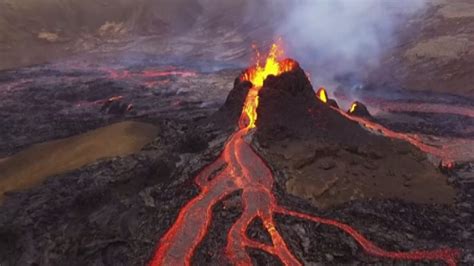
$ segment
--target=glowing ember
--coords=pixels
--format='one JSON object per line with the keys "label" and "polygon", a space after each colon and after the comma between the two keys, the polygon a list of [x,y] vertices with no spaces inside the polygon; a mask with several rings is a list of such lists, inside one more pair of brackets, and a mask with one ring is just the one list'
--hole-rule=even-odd
{"label": "glowing ember", "polygon": [[[281,52],[275,44],[269,54],[264,67],[260,67],[259,63],[244,74],[243,79],[252,82],[254,86],[248,93],[239,123],[240,129],[231,136],[219,158],[200,172],[195,178],[195,182],[202,191],[181,209],[174,223],[161,239],[150,265],[154,266],[165,265],[189,265],[196,249],[207,233],[212,219],[212,210],[215,204],[234,192],[242,191],[243,212],[239,219],[233,224],[227,236],[226,254],[231,263],[237,265],[251,265],[252,261],[245,248],[254,248],[262,250],[279,258],[284,265],[298,265],[302,264],[292,253],[277,229],[274,219],[276,213],[311,221],[335,227],[343,231],[355,239],[364,250],[371,255],[393,259],[414,260],[438,260],[454,266],[460,253],[456,250],[444,249],[429,251],[391,252],[383,250],[367,239],[350,226],[339,222],[289,210],[278,205],[277,201],[272,192],[274,180],[272,173],[260,156],[255,152],[247,141],[252,137],[250,129],[255,127],[255,122],[257,118],[256,109],[258,105],[258,93],[266,78],[270,75],[277,75],[292,70],[296,63],[293,61],[278,61],[277,58]],[[251,222],[256,218],[260,219],[271,238],[273,244],[266,244],[249,239],[246,234],[247,229]],[[287,65],[281,62],[292,62]]]}
{"label": "glowing ember", "polygon": [[448,173],[455,169],[456,167],[456,163],[453,161],[446,161],[442,160],[441,162],[440,160],[439,169],[444,173]]}
{"label": "glowing ember", "polygon": [[456,166],[455,162],[451,161],[442,161],[441,163],[443,167],[448,169],[452,169]]}
{"label": "glowing ember", "polygon": [[317,96],[323,103],[327,103],[328,102],[328,98],[327,93],[324,87],[322,87],[316,92]]}
{"label": "glowing ember", "polygon": [[357,107],[357,103],[355,102],[353,103],[352,104],[350,108],[349,113],[354,113]]}
{"label": "glowing ember", "polygon": [[107,101],[109,102],[118,101],[123,99],[123,96],[114,96],[110,97]]}

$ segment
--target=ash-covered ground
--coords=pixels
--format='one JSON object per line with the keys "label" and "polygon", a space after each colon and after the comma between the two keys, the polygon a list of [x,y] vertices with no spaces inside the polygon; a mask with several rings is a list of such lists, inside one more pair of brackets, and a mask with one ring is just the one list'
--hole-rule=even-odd
{"label": "ash-covered ground", "polygon": [[[197,67],[167,66],[149,63],[131,66],[76,65],[66,62],[62,64],[39,65],[0,73],[0,115],[3,126],[0,131],[0,167],[5,165],[21,151],[27,151],[31,145],[69,137],[123,121],[136,121],[154,125],[158,130],[149,143],[131,155],[103,158],[74,170],[43,177],[44,182],[28,184],[18,191],[6,193],[0,208],[0,265],[143,265],[149,261],[160,238],[174,221],[181,207],[199,192],[192,179],[202,168],[215,160],[235,128],[235,113],[222,105],[238,107],[243,92],[232,89],[241,68],[206,73]],[[436,169],[437,160],[425,155],[408,144],[387,139],[364,130],[354,122],[348,122],[327,107],[313,109],[324,111],[299,116],[302,108],[311,105],[309,98],[290,98],[299,93],[290,91],[286,100],[283,93],[264,91],[262,97],[262,123],[253,144],[258,153],[267,161],[275,176],[274,192],[280,204],[292,209],[345,222],[385,249],[393,251],[426,250],[444,247],[459,248],[463,252],[459,264],[470,265],[474,263],[473,221],[474,191],[474,157],[469,157],[474,123],[472,103],[457,97],[438,94],[401,94],[397,98],[363,92],[361,100],[372,97],[367,103],[376,121],[397,132],[418,134],[431,145],[460,142],[455,151],[462,152],[464,160],[460,160],[451,168]],[[375,264],[434,264],[430,262],[391,261],[368,256],[349,235],[330,227],[286,216],[276,216],[277,226],[294,254],[306,265]],[[238,193],[230,196],[215,206],[213,219],[208,233],[191,260],[196,265],[229,265],[224,253],[226,233],[243,210]],[[278,260],[258,250],[248,250],[256,265],[280,264]],[[366,187],[367,178],[380,182],[380,186],[400,188],[398,194],[377,195],[377,186]],[[249,237],[265,242],[269,238],[256,220],[246,233]],[[412,107],[438,103],[448,111],[441,113]],[[428,174],[428,178],[439,178],[430,183],[417,183],[416,173]],[[353,180],[361,180],[359,193],[345,193],[359,184]],[[366,145],[360,141],[375,141],[381,145]],[[324,121],[318,120],[326,114],[331,117]],[[322,136],[328,141],[314,141]],[[41,157],[52,156],[40,151]],[[319,134],[319,127],[328,131]],[[288,108],[297,104],[296,111]],[[344,136],[343,144],[336,141]]]}

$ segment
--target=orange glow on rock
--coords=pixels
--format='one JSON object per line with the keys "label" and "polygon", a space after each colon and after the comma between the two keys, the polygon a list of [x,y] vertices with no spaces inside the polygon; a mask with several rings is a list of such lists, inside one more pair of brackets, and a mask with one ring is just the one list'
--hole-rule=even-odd
{"label": "orange glow on rock", "polygon": [[357,107],[357,103],[354,102],[354,104],[353,102],[349,111],[349,113],[354,113]]}
{"label": "orange glow on rock", "polygon": [[110,97],[107,101],[109,102],[118,101],[123,99],[123,96],[114,96]]}
{"label": "orange glow on rock", "polygon": [[386,137],[394,139],[402,140],[408,142],[424,152],[446,160],[451,160],[452,154],[441,147],[440,148],[426,144],[416,135],[412,134],[402,133],[396,132],[387,128],[382,125],[362,117],[358,117],[350,114],[354,112],[357,107],[357,103],[353,103],[350,110],[348,114],[336,108],[331,108],[350,120],[354,121],[358,123],[362,126],[372,131],[380,133]]}
{"label": "orange glow on rock", "polygon": [[269,75],[277,76],[283,73],[291,71],[295,67],[296,63],[291,60],[279,60],[284,56],[284,52],[277,44],[273,44],[265,60],[265,62],[263,66],[258,55],[256,65],[246,70],[246,71],[242,76],[242,80],[251,82],[253,86],[250,90],[246,98],[243,109],[240,121],[239,123],[241,128],[245,128],[250,129],[255,128],[255,124],[257,119],[257,109],[259,102],[259,97],[258,95],[260,90],[263,86],[266,79]]}
{"label": "orange glow on rock", "polygon": [[[150,263],[151,266],[161,266],[190,265],[195,251],[208,232],[212,219],[212,211],[215,205],[226,197],[237,191],[241,191],[241,200],[243,204],[242,214],[229,230],[225,250],[225,254],[233,265],[252,265],[252,260],[247,252],[247,248],[259,249],[273,255],[279,259],[283,265],[299,265],[303,264],[291,251],[279,232],[274,219],[275,214],[285,215],[334,227],[344,232],[351,237],[370,255],[394,259],[421,261],[426,260],[443,261],[449,265],[455,265],[460,255],[459,251],[454,249],[441,249],[430,251],[421,251],[395,252],[387,251],[379,247],[348,225],[340,222],[290,210],[279,205],[273,193],[274,177],[270,169],[260,156],[253,149],[248,139],[253,136],[249,129],[254,128],[257,117],[258,97],[259,91],[268,75],[277,75],[293,69],[297,64],[293,61],[283,61],[292,63],[283,64],[277,60],[279,48],[274,44],[264,67],[260,67],[258,63],[243,75],[243,79],[253,82],[254,87],[249,90],[242,112],[239,129],[230,137],[218,159],[205,168],[193,179],[200,189],[200,193],[181,208],[175,221],[166,233],[161,237],[155,253]],[[256,218],[260,219],[271,238],[271,244],[263,243],[249,238],[246,233],[249,225]]]}
{"label": "orange glow on rock", "polygon": [[322,87],[318,90],[317,95],[317,96],[323,103],[327,103],[328,101],[327,91],[326,91],[324,87]]}

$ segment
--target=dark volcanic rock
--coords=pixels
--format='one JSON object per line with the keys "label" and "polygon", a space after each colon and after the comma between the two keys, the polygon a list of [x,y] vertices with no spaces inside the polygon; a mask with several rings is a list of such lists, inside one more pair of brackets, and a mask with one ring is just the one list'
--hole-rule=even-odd
{"label": "dark volcanic rock", "polygon": [[211,121],[221,126],[225,126],[234,128],[238,123],[238,121],[241,115],[243,106],[247,95],[249,90],[252,86],[251,82],[246,81],[242,81],[239,77],[235,79],[233,89],[229,93],[223,106],[212,116]]}
{"label": "dark volcanic rock", "polygon": [[347,144],[352,144],[356,138],[362,143],[366,143],[369,139],[369,135],[356,123],[349,121],[333,110],[326,104],[316,99],[313,89],[305,73],[301,68],[297,67],[294,71],[288,72],[276,77],[269,77],[260,92],[260,102],[257,111],[258,115],[257,124],[257,138],[263,142],[270,141],[273,139],[310,138],[332,139],[338,143]]}
{"label": "dark volcanic rock", "polygon": [[[198,120],[211,116],[223,103],[232,86],[232,81],[239,72],[238,70],[228,70],[211,73],[198,73],[188,76],[175,76],[168,66],[154,65],[128,66],[99,66],[95,64],[77,66],[74,62],[67,61],[60,64],[41,65],[9,71],[0,72],[0,120],[5,126],[0,127],[0,158],[12,155],[33,144],[72,136],[124,120],[140,120],[146,122],[152,122],[166,118],[177,120]],[[129,74],[127,75],[110,74],[114,72]],[[149,73],[156,74],[156,77],[147,77]],[[109,101],[113,99],[126,99],[122,101]],[[129,103],[133,103],[132,110],[129,110]]]}
{"label": "dark volcanic rock", "polygon": [[121,100],[113,100],[109,99],[101,106],[100,111],[106,113],[106,114],[117,115],[123,115],[127,113],[128,112],[132,111],[133,107],[133,105],[129,103],[122,102]]}
{"label": "dark volcanic rock", "polygon": [[362,103],[357,101],[353,103],[352,104],[350,110],[347,112],[349,115],[361,117],[366,118],[373,118],[368,110],[368,108]]}
{"label": "dark volcanic rock", "polygon": [[[163,122],[159,135],[154,141],[137,154],[120,158],[107,159],[68,173],[50,178],[42,185],[28,190],[11,193],[0,207],[0,265],[63,265],[67,264],[80,265],[144,265],[150,260],[157,242],[173,222],[180,208],[198,192],[191,180],[198,171],[217,157],[228,135],[217,128],[210,128],[203,124],[191,127],[173,122]],[[211,143],[206,149],[199,147],[193,150],[194,154],[190,157],[177,149],[181,143],[187,143],[197,128],[201,128],[201,137]]]}
{"label": "dark volcanic rock", "polygon": [[335,108],[339,108],[339,106],[336,100],[334,99],[328,99],[328,105],[330,105],[330,106]]}
{"label": "dark volcanic rock", "polygon": [[264,158],[276,169],[283,171],[285,178],[277,179],[277,183],[286,189],[288,193],[308,200],[319,207],[328,207],[359,199],[378,198],[396,198],[412,202],[453,204],[455,190],[446,183],[446,178],[427,160],[426,155],[410,144],[374,134],[341,114],[315,97],[313,89],[303,70],[297,67],[293,70],[276,77],[268,77],[260,92],[256,136],[255,142]]}
{"label": "dark volcanic rock", "polygon": [[[442,205],[420,204],[407,201],[424,201],[437,191],[436,199],[444,200],[450,187],[443,187],[445,179],[426,159],[424,155],[406,143],[391,140],[372,134],[316,99],[302,69],[269,79],[262,90],[257,130],[253,144],[273,170],[276,180],[274,192],[280,204],[290,209],[338,220],[349,224],[387,250],[433,249],[442,246],[464,249],[461,263],[473,265],[472,220],[473,166],[469,164],[456,166],[451,173],[450,180],[459,187],[459,203],[449,209]],[[110,158],[62,175],[52,177],[38,187],[10,194],[0,209],[0,265],[143,265],[148,263],[159,240],[175,220],[181,207],[199,192],[193,182],[194,175],[215,159],[221,151],[231,128],[235,128],[250,84],[237,81],[224,106],[212,116],[202,119],[217,108],[210,107],[205,110],[180,104],[175,112],[171,103],[182,99],[176,96],[149,98],[136,94],[132,101],[139,104],[139,114],[146,114],[149,120],[160,124],[160,132],[156,139],[137,154],[120,158]],[[331,227],[277,214],[275,223],[293,253],[304,265],[379,264],[410,264],[371,257],[344,233]],[[214,215],[208,233],[195,251],[192,265],[224,265],[229,263],[225,255],[226,232],[242,212],[243,205],[237,192],[215,205],[212,211]],[[2,111],[10,110],[6,117],[20,126],[20,116],[13,112],[20,103],[21,96],[31,96],[28,89],[11,94]],[[255,265],[280,265],[278,259],[260,250],[248,249]],[[257,219],[246,232],[250,238],[266,242],[271,241]],[[47,115],[70,105],[52,101],[53,110],[42,113],[39,120],[28,118],[24,131],[44,122]],[[83,123],[84,118],[97,114],[98,108],[67,117],[71,124]],[[43,134],[36,141],[13,138],[13,148],[55,136]],[[40,93],[42,108],[48,108],[49,90]],[[0,136],[25,135],[4,128]],[[183,81],[182,86],[206,87],[195,79],[196,84]],[[164,95],[173,89],[164,85],[158,94]],[[76,132],[67,127],[67,135]],[[417,265],[434,263],[417,261]],[[63,123],[66,116],[57,118]]]}

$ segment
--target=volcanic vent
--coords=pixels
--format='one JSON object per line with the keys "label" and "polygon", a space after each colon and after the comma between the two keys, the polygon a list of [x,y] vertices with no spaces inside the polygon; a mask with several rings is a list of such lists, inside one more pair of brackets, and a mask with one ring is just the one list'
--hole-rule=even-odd
{"label": "volcanic vent", "polygon": [[[160,239],[150,265],[187,265],[192,264],[196,251],[209,234],[215,207],[231,198],[238,202],[230,205],[240,205],[241,212],[226,230],[225,246],[222,250],[228,263],[239,265],[249,265],[255,262],[255,250],[271,256],[277,261],[286,265],[299,265],[304,263],[295,253],[281,232],[276,216],[300,219],[333,227],[351,236],[367,254],[388,259],[442,261],[450,265],[455,265],[459,255],[458,251],[453,249],[397,252],[382,249],[347,224],[293,210],[291,204],[283,204],[290,194],[310,200],[315,206],[326,207],[365,197],[403,197],[408,200],[424,202],[437,201],[449,204],[453,195],[452,189],[444,185],[441,176],[437,175],[435,169],[422,159],[423,155],[409,144],[374,135],[355,122],[349,120],[324,102],[318,100],[304,72],[294,60],[277,60],[281,53],[275,44],[266,60],[247,70],[236,80],[234,89],[230,94],[225,105],[215,117],[221,120],[226,117],[236,124],[236,131],[230,136],[220,156],[197,175],[194,181],[200,189],[200,193],[183,206],[173,224]],[[260,224],[260,229],[266,237],[264,242],[248,236],[248,231],[255,223]],[[417,181],[426,186],[426,182],[433,183],[421,193],[416,192]],[[408,165],[408,171],[403,173],[393,172],[397,169]],[[275,177],[267,163],[281,173]],[[393,187],[401,189],[393,194],[388,194]],[[375,185],[385,179],[383,185]],[[412,167],[421,170],[413,172]],[[259,154],[252,145],[257,147]]]}
{"label": "volcanic vent", "polygon": [[[317,206],[322,208],[336,205],[356,199],[377,198],[397,198],[419,203],[452,203],[455,195],[453,188],[447,185],[446,179],[427,159],[426,154],[407,142],[375,134],[358,123],[347,118],[358,119],[357,114],[352,117],[344,115],[344,112],[317,98],[310,83],[302,69],[296,66],[293,71],[285,73],[277,77],[270,76],[265,82],[259,94],[260,103],[257,110],[258,115],[255,145],[260,145],[260,150],[266,160],[276,169],[285,169],[288,180],[280,180],[282,185],[290,194],[310,200]],[[416,143],[413,139],[413,143],[424,147],[422,143]]]}

